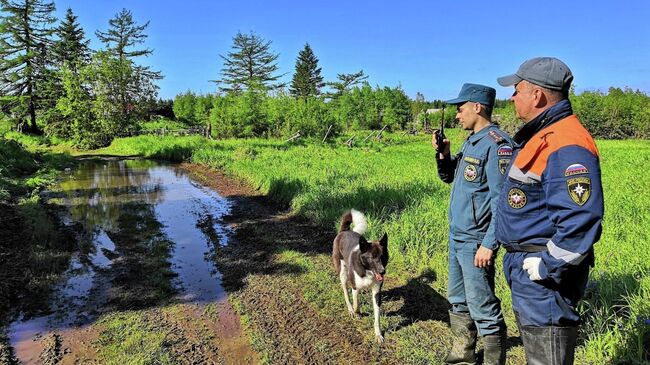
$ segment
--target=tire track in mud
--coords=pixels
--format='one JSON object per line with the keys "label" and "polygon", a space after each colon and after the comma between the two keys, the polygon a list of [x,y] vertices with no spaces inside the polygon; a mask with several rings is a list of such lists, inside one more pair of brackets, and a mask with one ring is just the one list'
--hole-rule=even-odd
{"label": "tire track in mud", "polygon": [[247,289],[242,292],[240,298],[246,311],[262,336],[267,348],[276,350],[269,353],[270,363],[302,364],[365,363],[378,361],[363,337],[350,321],[332,321],[320,315],[303,299],[302,292],[286,278],[269,276],[260,276],[249,279]]}

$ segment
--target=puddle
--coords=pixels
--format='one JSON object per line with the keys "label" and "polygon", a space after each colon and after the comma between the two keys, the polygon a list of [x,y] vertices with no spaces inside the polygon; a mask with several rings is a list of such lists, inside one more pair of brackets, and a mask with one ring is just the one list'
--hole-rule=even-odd
{"label": "puddle", "polygon": [[230,211],[230,203],[213,191],[194,182],[181,170],[172,165],[143,160],[120,161],[85,161],[48,194],[49,203],[65,205],[70,215],[62,218],[65,224],[81,224],[91,239],[89,245],[81,245],[80,251],[74,254],[63,281],[54,290],[48,315],[26,319],[23,315],[9,326],[9,337],[18,359],[25,363],[37,362],[40,354],[37,341],[48,333],[86,325],[96,318],[99,309],[106,300],[118,259],[133,251],[158,252],[174,274],[170,284],[176,290],[178,299],[184,302],[204,304],[217,302],[228,307],[227,296],[221,284],[221,276],[212,260],[215,245],[228,245],[229,230],[219,219]]}
{"label": "puddle", "polygon": [[66,280],[55,287],[48,315],[25,319],[23,314],[9,326],[9,339],[17,358],[24,364],[40,363],[40,355],[43,349],[43,345],[39,340],[50,331],[56,330],[60,332],[71,328],[84,326],[94,317],[95,307],[91,300],[91,290],[102,286],[96,279],[97,270],[110,267],[110,262],[103,253],[102,248],[109,249],[114,249],[114,245],[104,232],[98,234],[93,243],[97,249],[96,253],[89,256],[90,262],[84,262],[81,258],[81,254],[77,253],[73,255],[70,266],[63,276]]}

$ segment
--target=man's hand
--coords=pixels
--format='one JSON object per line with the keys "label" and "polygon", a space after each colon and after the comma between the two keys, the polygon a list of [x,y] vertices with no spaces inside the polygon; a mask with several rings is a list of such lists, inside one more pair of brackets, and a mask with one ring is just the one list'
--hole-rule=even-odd
{"label": "man's hand", "polygon": [[487,248],[481,245],[478,249],[475,256],[474,261],[474,266],[481,268],[485,268],[493,264],[493,250]]}
{"label": "man's hand", "polygon": [[[450,142],[446,137],[443,141],[444,146],[443,153],[439,153],[437,157],[439,159],[443,159],[450,154]],[[432,135],[432,146],[436,151],[438,150],[437,137],[435,131]]]}
{"label": "man's hand", "polygon": [[533,281],[542,280],[542,279],[539,273],[539,269],[541,261],[541,257],[529,257],[524,259],[522,267],[528,272],[529,278]]}

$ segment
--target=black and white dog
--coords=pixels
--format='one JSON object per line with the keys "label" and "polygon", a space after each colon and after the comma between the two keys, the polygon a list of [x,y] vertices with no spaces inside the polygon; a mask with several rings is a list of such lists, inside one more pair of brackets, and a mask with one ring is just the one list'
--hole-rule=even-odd
{"label": "black and white dog", "polygon": [[[374,323],[375,338],[380,343],[384,342],[380,329],[379,319],[381,302],[380,291],[384,280],[385,268],[388,262],[387,235],[383,235],[379,241],[367,241],[363,236],[367,228],[367,222],[365,216],[360,212],[353,209],[342,215],[339,232],[334,240],[332,258],[334,266],[339,275],[348,311],[353,318],[358,318],[358,291],[370,287],[373,295]],[[353,304],[349,303],[348,286],[352,289]],[[354,223],[354,228],[350,231],[350,225]]]}

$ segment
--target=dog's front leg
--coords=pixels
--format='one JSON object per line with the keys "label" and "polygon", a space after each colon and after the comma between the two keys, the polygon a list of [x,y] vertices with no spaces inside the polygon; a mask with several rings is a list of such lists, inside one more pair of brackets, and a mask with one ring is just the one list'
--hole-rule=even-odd
{"label": "dog's front leg", "polygon": [[353,317],[358,318],[358,290],[353,288],[352,290],[353,304]]}
{"label": "dog's front leg", "polygon": [[380,300],[381,283],[372,285],[373,306],[374,312],[374,324],[375,338],[379,344],[383,343],[384,339],[381,333],[380,326],[380,320],[379,318],[380,314],[380,310],[381,298]]}

